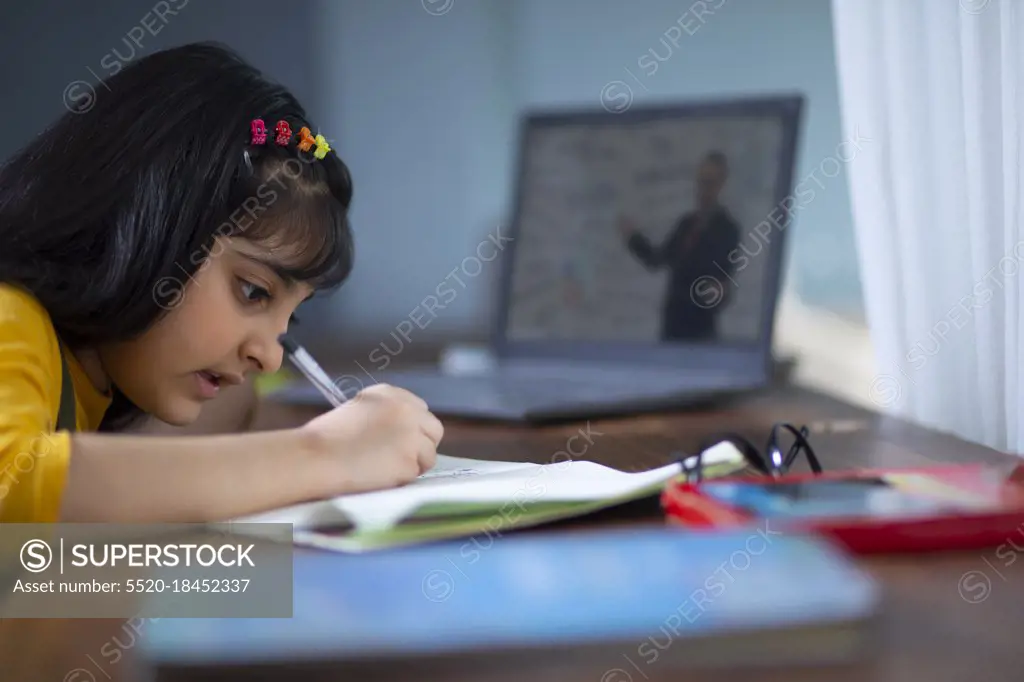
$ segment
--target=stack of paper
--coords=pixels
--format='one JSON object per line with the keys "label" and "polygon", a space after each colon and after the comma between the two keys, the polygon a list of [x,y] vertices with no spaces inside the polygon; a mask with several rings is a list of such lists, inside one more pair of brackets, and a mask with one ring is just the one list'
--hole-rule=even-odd
{"label": "stack of paper", "polygon": [[[665,484],[682,473],[678,463],[639,473],[622,472],[590,461],[568,461],[546,464],[486,461],[438,455],[436,466],[409,484],[395,488],[344,496],[290,507],[234,520],[238,522],[293,523],[296,543],[355,552],[484,533],[494,536],[518,528],[583,515],[597,510],[660,493]],[[742,456],[733,446],[723,443],[703,453],[706,475],[723,475],[743,468]]]}

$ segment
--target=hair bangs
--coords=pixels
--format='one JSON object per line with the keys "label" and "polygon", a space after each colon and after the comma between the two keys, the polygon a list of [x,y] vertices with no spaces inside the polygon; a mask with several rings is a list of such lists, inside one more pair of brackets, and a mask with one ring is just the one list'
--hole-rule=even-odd
{"label": "hair bangs", "polygon": [[241,229],[234,235],[248,240],[265,248],[281,267],[280,274],[295,282],[305,283],[317,290],[329,290],[337,288],[347,279],[353,267],[354,256],[346,209],[328,193],[305,194],[300,190],[290,192],[286,198],[278,200],[267,212],[257,218],[248,229]]}
{"label": "hair bangs", "polygon": [[336,157],[330,156],[320,160],[298,158],[281,149],[253,150],[248,159],[250,167],[245,180],[237,185],[229,204],[235,208],[224,228],[216,230],[219,235],[243,238],[266,249],[280,267],[279,274],[293,281],[307,284],[320,291],[338,288],[348,277],[354,265],[354,247],[348,217],[348,210],[352,195],[352,184],[346,168]]}

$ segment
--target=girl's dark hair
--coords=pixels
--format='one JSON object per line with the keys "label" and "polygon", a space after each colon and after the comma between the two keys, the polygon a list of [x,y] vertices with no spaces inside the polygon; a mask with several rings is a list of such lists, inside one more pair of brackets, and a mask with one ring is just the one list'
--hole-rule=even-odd
{"label": "girl's dark hair", "polygon": [[[353,193],[349,170],[332,150],[322,160],[296,146],[301,127],[308,127],[314,136],[319,132],[295,97],[284,87],[269,80],[227,47],[201,42],[158,52],[131,64],[96,87],[92,108],[83,114],[69,111],[0,168],[0,280],[31,292],[49,312],[59,336],[71,349],[130,339],[145,331],[180,300],[183,288],[214,247],[216,237],[237,235],[279,247],[289,255],[290,276],[322,290],[338,287],[351,272],[354,254],[347,214]],[[142,414],[117,388],[101,430],[120,430]],[[251,121],[263,119],[268,136],[264,145],[251,145]],[[277,121],[286,120],[293,134],[287,148],[275,144]]]}

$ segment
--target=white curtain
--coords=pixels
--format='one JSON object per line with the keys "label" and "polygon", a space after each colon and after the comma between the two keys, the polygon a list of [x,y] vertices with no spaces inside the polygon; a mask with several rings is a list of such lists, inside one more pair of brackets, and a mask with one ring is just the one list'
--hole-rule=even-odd
{"label": "white curtain", "polygon": [[1024,0],[832,0],[840,101],[845,138],[858,133],[872,142],[851,159],[847,168],[868,319],[880,373],[865,389],[880,409],[996,448],[1022,454],[1024,446],[1020,415],[1024,412],[1024,367],[1020,361],[1024,340],[1021,298],[1024,287],[1024,245],[1021,154],[1024,107]]}

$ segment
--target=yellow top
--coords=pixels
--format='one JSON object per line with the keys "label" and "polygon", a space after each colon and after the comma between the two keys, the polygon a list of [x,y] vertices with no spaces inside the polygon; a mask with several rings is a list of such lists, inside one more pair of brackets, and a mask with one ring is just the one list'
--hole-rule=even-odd
{"label": "yellow top", "polygon": [[[19,288],[0,283],[0,523],[37,523],[58,521],[71,450],[70,434],[65,431],[55,432],[62,384],[61,358],[56,333],[49,315],[35,297]],[[80,431],[97,431],[111,400],[95,388],[74,356],[65,348],[65,357],[73,382],[77,415],[76,428]]]}

